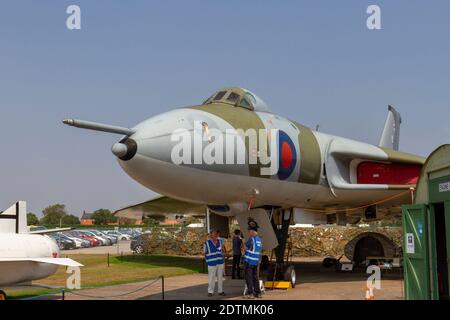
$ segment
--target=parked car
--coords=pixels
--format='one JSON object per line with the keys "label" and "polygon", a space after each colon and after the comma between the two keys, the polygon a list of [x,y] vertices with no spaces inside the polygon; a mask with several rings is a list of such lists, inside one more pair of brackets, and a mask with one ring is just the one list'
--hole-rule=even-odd
{"label": "parked car", "polygon": [[144,252],[144,246],[143,239],[141,235],[137,236],[136,236],[131,239],[130,248],[134,253],[141,254]]}
{"label": "parked car", "polygon": [[108,234],[108,233],[104,231],[106,230],[99,231],[101,230],[95,230],[99,233],[103,236],[104,236],[111,239],[113,244],[115,244],[119,241],[118,240],[117,236]]}
{"label": "parked car", "polygon": [[97,236],[105,239],[107,243],[107,245],[113,245],[111,244],[117,243],[117,238],[110,236],[109,236],[102,232],[98,230],[88,230],[93,233]]}
{"label": "parked car", "polygon": [[141,235],[142,231],[142,229],[130,228],[121,228],[123,229],[119,229],[119,232],[130,235],[130,237],[135,237]]}
{"label": "parked car", "polygon": [[70,235],[71,234],[74,236],[82,238],[80,239],[88,240],[91,244],[91,246],[101,246],[102,244],[102,242],[96,238],[89,236],[88,235],[83,233],[79,231],[70,231]]}
{"label": "parked car", "polygon": [[84,248],[91,247],[91,242],[88,240],[78,237],[75,236],[69,233],[62,233],[63,236],[71,240],[75,241],[76,247],[79,248]]}
{"label": "parked car", "polygon": [[68,250],[75,249],[76,247],[75,241],[74,241],[62,236],[61,234],[55,233],[51,233],[53,234],[48,234],[49,237],[55,240],[60,250]]}
{"label": "parked car", "polygon": [[110,231],[104,231],[109,235],[114,236],[119,240],[131,240],[131,236],[128,234],[113,230],[108,230]]}
{"label": "parked car", "polygon": [[112,243],[113,242],[109,239],[108,238],[97,235],[96,233],[91,230],[81,230],[79,231],[89,236],[97,239],[101,241],[102,245],[107,246],[111,245]]}

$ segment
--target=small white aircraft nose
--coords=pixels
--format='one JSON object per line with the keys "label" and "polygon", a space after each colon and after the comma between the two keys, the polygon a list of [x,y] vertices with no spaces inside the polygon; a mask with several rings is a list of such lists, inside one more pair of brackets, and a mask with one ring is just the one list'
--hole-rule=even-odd
{"label": "small white aircraft nose", "polygon": [[126,145],[122,143],[116,143],[112,146],[111,150],[112,152],[115,156],[120,158],[126,155],[128,151],[128,149]]}

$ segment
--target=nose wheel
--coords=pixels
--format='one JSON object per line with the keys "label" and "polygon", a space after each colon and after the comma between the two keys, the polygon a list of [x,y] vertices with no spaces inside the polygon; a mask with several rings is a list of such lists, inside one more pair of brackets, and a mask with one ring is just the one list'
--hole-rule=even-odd
{"label": "nose wheel", "polygon": [[[291,247],[287,246],[289,235],[289,228],[292,217],[292,212],[289,210],[280,210],[277,214],[272,216],[272,226],[277,237],[279,245],[273,251],[276,259],[275,264],[270,266],[267,275],[268,281],[289,281],[293,289],[296,284],[296,273],[294,265],[288,265]],[[286,255],[286,249],[288,250]]]}
{"label": "nose wheel", "polygon": [[292,289],[293,288],[295,288],[296,282],[296,272],[294,266],[295,265],[291,265],[287,267],[284,273],[284,280],[287,281],[291,282]]}

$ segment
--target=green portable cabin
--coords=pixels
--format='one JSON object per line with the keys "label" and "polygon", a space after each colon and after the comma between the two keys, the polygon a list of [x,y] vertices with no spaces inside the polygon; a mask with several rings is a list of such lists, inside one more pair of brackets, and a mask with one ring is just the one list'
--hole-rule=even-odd
{"label": "green portable cabin", "polygon": [[437,148],[427,159],[422,169],[415,193],[414,205],[403,205],[402,214],[404,244],[403,248],[404,262],[404,274],[405,296],[407,300],[449,300],[450,232],[450,143]]}

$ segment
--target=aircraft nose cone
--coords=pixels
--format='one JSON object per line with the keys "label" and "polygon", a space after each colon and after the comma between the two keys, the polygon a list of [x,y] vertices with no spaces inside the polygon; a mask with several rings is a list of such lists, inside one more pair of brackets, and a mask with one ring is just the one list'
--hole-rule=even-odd
{"label": "aircraft nose cone", "polygon": [[111,150],[114,155],[119,158],[125,156],[128,150],[127,146],[125,144],[121,143],[116,143],[112,146]]}
{"label": "aircraft nose cone", "polygon": [[119,142],[114,144],[111,149],[112,153],[121,160],[126,161],[130,160],[134,157],[137,152],[137,145],[136,141],[130,138],[125,138],[125,139]]}

